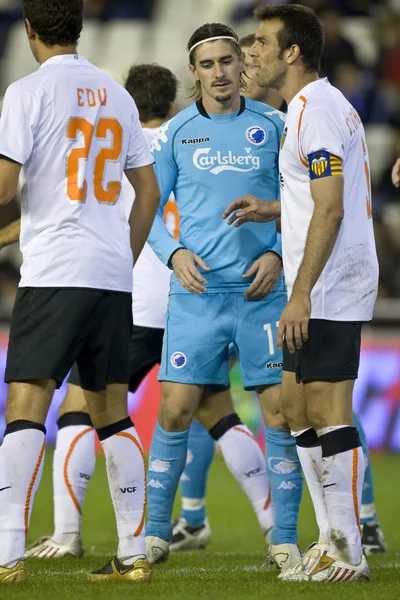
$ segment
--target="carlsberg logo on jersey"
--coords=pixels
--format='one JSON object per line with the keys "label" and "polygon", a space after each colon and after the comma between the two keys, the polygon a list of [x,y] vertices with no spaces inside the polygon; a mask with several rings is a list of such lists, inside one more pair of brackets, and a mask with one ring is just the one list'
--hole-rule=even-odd
{"label": "carlsberg logo on jersey", "polygon": [[245,148],[246,154],[244,155],[236,155],[231,151],[224,153],[218,151],[214,154],[210,155],[211,148],[202,148],[195,151],[193,155],[193,163],[195,167],[201,170],[207,170],[216,175],[224,171],[231,171],[246,172],[260,169],[260,157],[252,155],[251,148]]}

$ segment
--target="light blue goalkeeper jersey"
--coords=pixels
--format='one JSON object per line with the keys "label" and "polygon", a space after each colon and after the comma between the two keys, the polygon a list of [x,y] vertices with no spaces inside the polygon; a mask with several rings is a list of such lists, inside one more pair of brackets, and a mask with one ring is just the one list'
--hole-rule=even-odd
{"label": "light blue goalkeeper jersey", "polygon": [[[223,212],[232,201],[247,194],[268,200],[279,200],[279,183],[278,154],[285,116],[280,112],[262,103],[242,98],[240,111],[225,115],[208,114],[199,100],[161,127],[151,146],[161,195],[160,207],[148,239],[149,243],[161,261],[168,265],[171,254],[180,247],[184,247],[201,257],[212,270],[203,274],[208,281],[207,292],[243,292],[250,284],[252,279],[243,279],[243,275],[257,259],[268,250],[272,250],[281,256],[281,241],[274,223],[259,224],[247,223],[238,229],[228,225],[222,218]],[[163,210],[172,191],[174,193],[180,218],[180,237],[178,242],[170,235],[163,219]],[[188,293],[174,275],[171,279],[171,293]],[[284,290],[284,280],[282,276],[274,290]]]}

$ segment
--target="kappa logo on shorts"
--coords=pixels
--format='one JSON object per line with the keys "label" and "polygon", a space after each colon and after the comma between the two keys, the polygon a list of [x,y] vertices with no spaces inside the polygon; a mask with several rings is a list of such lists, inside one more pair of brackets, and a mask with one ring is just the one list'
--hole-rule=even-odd
{"label": "kappa logo on shorts", "polygon": [[181,368],[185,366],[187,361],[187,358],[185,354],[181,352],[174,352],[171,357],[170,361],[172,366],[176,368]]}
{"label": "kappa logo on shorts", "polygon": [[270,363],[267,363],[266,365],[266,369],[278,369],[282,368],[283,364],[283,362],[274,362]]}

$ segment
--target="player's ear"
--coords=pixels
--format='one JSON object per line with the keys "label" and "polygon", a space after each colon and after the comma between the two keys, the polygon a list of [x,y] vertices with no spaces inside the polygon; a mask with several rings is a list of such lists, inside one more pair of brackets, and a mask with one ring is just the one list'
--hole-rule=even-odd
{"label": "player's ear", "polygon": [[288,64],[292,64],[300,57],[301,53],[300,47],[298,45],[294,44],[288,48],[286,52],[287,52],[286,61]]}
{"label": "player's ear", "polygon": [[36,33],[29,21],[28,19],[25,19],[25,26],[28,38],[28,39],[33,40],[36,38]]}
{"label": "player's ear", "polygon": [[199,81],[199,77],[197,73],[196,68],[191,64],[189,64],[189,69],[193,76],[195,80],[195,81]]}

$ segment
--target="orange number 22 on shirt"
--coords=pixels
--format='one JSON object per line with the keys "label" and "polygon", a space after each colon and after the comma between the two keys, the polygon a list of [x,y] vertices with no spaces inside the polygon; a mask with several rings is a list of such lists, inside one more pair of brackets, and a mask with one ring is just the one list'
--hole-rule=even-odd
{"label": "orange number 22 on shirt", "polygon": [[118,119],[101,118],[94,127],[87,119],[74,117],[69,120],[66,136],[70,139],[77,140],[79,131],[83,136],[84,146],[72,148],[67,159],[67,196],[71,202],[85,202],[87,193],[87,180],[83,182],[82,187],[79,186],[78,176],[79,172],[79,161],[88,159],[93,134],[97,139],[106,140],[108,132],[112,133],[112,146],[100,149],[95,159],[94,172],[94,193],[98,202],[111,205],[115,203],[118,198],[121,188],[121,184],[118,180],[109,182],[107,188],[104,187],[104,174],[107,161],[118,162],[122,149],[123,131]]}

